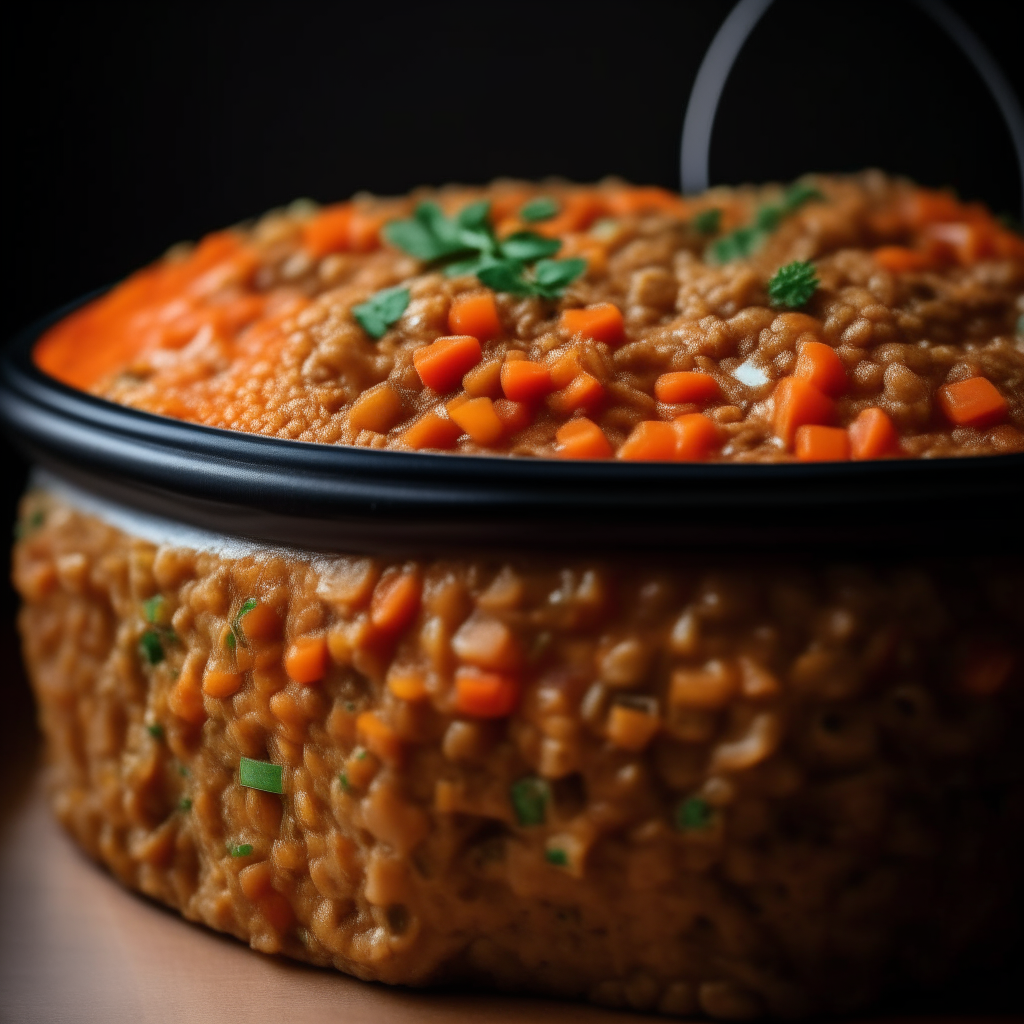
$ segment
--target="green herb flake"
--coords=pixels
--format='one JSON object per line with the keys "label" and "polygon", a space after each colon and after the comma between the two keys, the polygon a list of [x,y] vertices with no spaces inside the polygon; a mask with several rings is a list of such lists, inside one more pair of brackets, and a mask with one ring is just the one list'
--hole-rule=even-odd
{"label": "green herb flake", "polygon": [[357,321],[374,340],[380,339],[393,324],[397,322],[407,307],[411,298],[409,288],[398,286],[379,291],[363,303],[355,305],[352,309],[353,315]]}
{"label": "green herb flake", "polygon": [[246,857],[252,854],[253,848],[251,844],[228,844],[227,848],[231,857]]}
{"label": "green herb flake", "polygon": [[787,189],[782,201],[782,206],[785,213],[792,213],[808,202],[814,200],[822,201],[826,198],[816,187],[805,182],[796,182]]}
{"label": "green herb flake", "polygon": [[587,260],[580,257],[560,260],[541,259],[535,264],[533,289],[534,293],[544,298],[553,299],[559,298],[567,287],[587,270]]}
{"label": "green herb flake", "polygon": [[712,263],[721,264],[734,260],[748,257],[758,250],[763,244],[767,237],[767,233],[757,227],[740,227],[713,242],[709,247],[708,254]]}
{"label": "green herb flake", "polygon": [[521,231],[511,234],[500,242],[499,247],[503,257],[525,263],[552,256],[560,249],[562,244],[559,239],[550,239],[528,231]]}
{"label": "green herb flake", "polygon": [[193,803],[190,797],[182,797],[178,803],[178,810],[187,811],[191,809]]}
{"label": "green herb flake", "polygon": [[545,824],[546,816],[546,809],[550,799],[550,787],[545,780],[531,776],[517,780],[510,788],[510,797],[519,825],[527,827]]}
{"label": "green herb flake", "polygon": [[702,235],[710,235],[717,234],[720,229],[722,214],[721,209],[716,208],[713,208],[702,211],[693,218],[692,225],[695,231]]}
{"label": "green herb flake", "polygon": [[768,283],[767,289],[772,307],[798,309],[807,303],[818,287],[818,281],[813,262],[795,261],[780,268]]}
{"label": "green herb flake", "polygon": [[43,525],[45,518],[44,510],[36,509],[23,520],[16,523],[14,527],[14,536],[16,540],[20,540],[28,536]]}
{"label": "green herb flake", "polygon": [[232,652],[235,652],[237,644],[236,636],[234,630],[229,628],[229,629],[225,637],[225,645],[228,650]]}
{"label": "green herb flake", "polygon": [[146,726],[148,734],[155,739],[160,740],[164,739],[165,732],[163,726],[158,723],[152,723]]}
{"label": "green herb flake", "polygon": [[155,666],[165,660],[165,654],[160,636],[155,630],[147,630],[140,637],[140,647],[145,658],[149,664]]}
{"label": "green herb flake", "polygon": [[347,793],[351,792],[352,787],[345,771],[339,772],[339,782],[343,791]]}
{"label": "green herb flake", "polygon": [[160,620],[165,602],[164,596],[158,594],[147,599],[142,602],[143,613],[146,621],[151,624],[156,624]]}
{"label": "green herb flake", "polygon": [[187,766],[179,764],[177,769],[179,776],[186,778],[190,776],[190,772]]}
{"label": "green herb flake", "polygon": [[236,623],[240,621],[242,617],[255,608],[258,603],[257,599],[250,597],[241,606],[235,618]]}
{"label": "green herb flake", "polygon": [[550,848],[545,850],[545,860],[549,863],[556,866],[563,867],[568,866],[568,857],[565,850],[558,848]]}
{"label": "green herb flake", "polygon": [[712,813],[708,803],[699,797],[690,797],[682,802],[677,808],[675,820],[677,828],[683,831],[704,829],[710,824]]}
{"label": "green herb flake", "polygon": [[344,708],[346,712],[353,713],[356,711],[356,704],[351,701],[345,701],[344,704]]}
{"label": "green herb flake", "polygon": [[358,748],[355,753],[356,760],[365,760],[368,752],[362,748]]}
{"label": "green herb flake", "polygon": [[255,760],[242,756],[240,762],[240,784],[244,787],[277,794],[283,794],[282,766],[268,762]]}
{"label": "green herb flake", "polygon": [[533,223],[551,219],[559,213],[560,207],[557,201],[550,197],[538,197],[526,203],[521,209],[519,215],[522,220]]}

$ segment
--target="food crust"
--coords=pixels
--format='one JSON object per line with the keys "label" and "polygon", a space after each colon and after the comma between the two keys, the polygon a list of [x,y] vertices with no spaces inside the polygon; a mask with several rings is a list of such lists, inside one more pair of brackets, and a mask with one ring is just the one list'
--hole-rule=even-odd
{"label": "food crust", "polygon": [[[607,1005],[734,1020],[849,1010],[894,987],[947,973],[977,944],[999,939],[999,913],[1019,895],[1022,848],[1022,566],[1019,561],[797,560],[784,556],[618,562],[566,556],[546,565],[518,555],[390,560],[266,550],[233,557],[140,540],[42,490],[25,498],[14,562],[25,654],[46,736],[54,807],[74,839],[123,883],[251,946],[385,982],[420,986],[456,980],[509,990],[585,997]],[[241,784],[244,758],[280,767],[281,795]]]}

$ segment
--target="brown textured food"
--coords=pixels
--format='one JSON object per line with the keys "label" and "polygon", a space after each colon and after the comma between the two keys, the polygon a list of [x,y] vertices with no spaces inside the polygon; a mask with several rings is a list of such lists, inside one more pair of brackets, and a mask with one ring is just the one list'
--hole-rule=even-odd
{"label": "brown textured food", "polygon": [[[47,738],[55,808],[75,839],[126,884],[252,946],[392,983],[425,984],[458,978],[507,988],[582,996],[607,1004],[733,1020],[851,1008],[908,976],[948,971],[967,948],[993,935],[998,908],[1010,905],[1021,881],[1022,565],[1018,562],[803,564],[782,558],[620,564],[583,559],[541,565],[524,557],[394,561],[263,551],[232,558],[139,540],[41,491],[26,497],[15,563],[25,653]],[[518,703],[509,716],[483,719],[458,713],[460,670],[512,679]],[[283,765],[283,797],[239,785],[242,756]],[[522,781],[545,809],[536,825],[536,802],[517,812],[512,788]]]}
{"label": "brown textured food", "polygon": [[[705,258],[710,238],[695,227],[701,213],[720,209],[722,233],[753,222],[763,205],[779,201],[779,187],[720,189],[688,199],[609,182],[595,188],[501,182],[485,190],[452,188],[399,200],[361,199],[319,212],[303,205],[269,214],[250,227],[209,237],[197,250],[179,251],[52,332],[36,356],[47,371],[116,402],[205,424],[299,440],[398,449],[427,446],[474,453],[550,456],[580,453],[557,442],[556,431],[568,418],[586,413],[606,435],[587,449],[591,456],[672,457],[624,442],[639,424],[703,412],[718,427],[713,448],[680,450],[677,458],[772,462],[800,457],[778,419],[776,385],[796,372],[801,346],[813,339],[835,350],[847,378],[830,419],[845,429],[866,409],[879,409],[891,419],[899,442],[855,457],[992,454],[1024,448],[1024,243],[982,209],[872,171],[858,176],[808,178],[824,197],[786,215],[755,254],[716,265]],[[491,200],[498,235],[526,227],[514,212],[539,194],[554,196],[567,212],[535,228],[562,239],[561,257],[583,255],[589,268],[557,301],[497,294],[500,333],[483,340],[483,363],[441,393],[423,385],[413,354],[440,336],[463,333],[448,322],[453,299],[482,287],[472,275],[451,278],[392,247],[380,248],[379,228],[389,220],[409,215],[415,199],[434,198],[451,214],[480,197]],[[500,363],[525,357],[557,373],[584,374],[594,394],[587,402],[570,401],[562,390],[521,406],[494,409],[478,432],[451,423],[452,401],[502,402]],[[820,285],[801,312],[772,309],[766,285],[780,266],[795,260],[812,260]],[[951,420],[939,389],[974,377],[992,382],[1006,407],[995,417]],[[412,301],[397,323],[376,343],[356,322],[351,309],[382,288],[407,285]],[[625,334],[611,343],[567,330],[560,313],[604,302],[622,310]],[[717,398],[669,405],[654,394],[658,376],[676,371],[702,371],[718,383]],[[409,429],[431,415],[448,424],[424,433]],[[381,389],[367,406],[359,401],[373,387]]]}

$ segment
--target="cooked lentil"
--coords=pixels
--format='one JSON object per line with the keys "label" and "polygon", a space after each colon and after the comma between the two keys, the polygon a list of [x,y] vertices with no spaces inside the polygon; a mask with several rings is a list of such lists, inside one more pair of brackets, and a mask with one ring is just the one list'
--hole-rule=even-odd
{"label": "cooked lentil", "polygon": [[500,988],[583,996],[607,1005],[732,1020],[849,1010],[914,972],[943,970],[995,928],[993,916],[1019,892],[1024,833],[1020,800],[1024,565],[1013,557],[977,562],[796,563],[781,556],[658,561],[423,559],[405,561],[264,551],[233,557],[142,541],[44,491],[26,496],[14,559],[25,654],[47,738],[55,810],[75,839],[127,885],[252,945],[375,980],[420,985],[465,978]]}
{"label": "cooked lentil", "polygon": [[[715,189],[693,199],[610,181],[595,187],[501,181],[485,189],[449,188],[396,200],[365,197],[319,210],[306,202],[180,248],[52,329],[35,350],[38,366],[69,384],[136,408],[213,426],[319,443],[551,457],[761,461],[972,455],[1024,450],[1024,240],[999,225],[984,208],[875,172],[846,177],[811,176],[793,188]],[[382,240],[382,228],[408,216],[422,200],[435,200],[449,216],[486,199],[495,236],[513,243],[524,229],[561,242],[557,260],[584,259],[587,269],[555,299],[488,291],[472,273],[451,277]],[[686,373],[713,382],[714,391],[689,393],[664,387]],[[392,292],[383,316],[369,300],[398,285],[410,293],[405,307]],[[535,242],[519,243],[527,263],[541,252]],[[799,310],[772,308],[771,298],[804,304]]]}

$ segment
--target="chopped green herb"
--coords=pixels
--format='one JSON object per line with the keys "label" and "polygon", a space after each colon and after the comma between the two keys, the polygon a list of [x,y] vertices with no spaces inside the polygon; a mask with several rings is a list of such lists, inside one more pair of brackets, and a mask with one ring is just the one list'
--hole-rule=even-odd
{"label": "chopped green herb", "polygon": [[716,234],[720,228],[722,212],[719,208],[712,208],[700,212],[693,220],[692,225],[695,230],[702,235],[709,235]]}
{"label": "chopped green herb", "polygon": [[783,198],[782,205],[786,213],[794,212],[807,202],[814,200],[824,201],[825,197],[817,188],[805,182],[796,182],[788,188]]}
{"label": "chopped green herb", "polygon": [[147,630],[140,636],[140,646],[143,654],[150,665],[157,665],[165,659],[165,653],[161,642],[160,635],[154,630]]}
{"label": "chopped green herb", "polygon": [[357,760],[362,760],[366,759],[367,755],[367,750],[360,748],[356,751],[355,756]]}
{"label": "chopped green herb", "polygon": [[559,848],[550,848],[545,850],[545,860],[549,863],[553,865],[564,867],[568,865],[568,857],[565,851]]}
{"label": "chopped green herb", "polygon": [[676,827],[683,831],[701,829],[706,828],[711,821],[711,810],[708,804],[702,799],[698,797],[690,797],[679,804],[676,813]]}
{"label": "chopped green herb", "polygon": [[163,739],[165,734],[163,726],[158,723],[152,723],[147,726],[147,731],[153,738],[158,740]]}
{"label": "chopped green herb", "polygon": [[550,219],[559,213],[560,207],[556,200],[550,197],[538,197],[526,203],[520,211],[520,218],[528,222],[538,222]]}
{"label": "chopped green herb", "polygon": [[236,651],[237,641],[234,629],[229,628],[229,629],[225,637],[225,647],[232,652]]}
{"label": "chopped green herb", "polygon": [[351,791],[351,785],[346,772],[343,771],[339,773],[339,780],[342,790],[347,793]]}
{"label": "chopped green herb", "polygon": [[355,712],[356,708],[356,704],[351,701],[346,701],[344,704],[345,711],[350,713]]}
{"label": "chopped green herb", "polygon": [[[384,236],[391,243],[423,261],[442,264],[447,276],[476,275],[481,282],[495,290],[514,294],[556,298],[586,269],[586,261],[581,259],[556,261],[547,259],[561,248],[561,242],[524,230],[499,242],[488,221],[489,204],[482,200],[465,207],[454,220],[449,218],[433,203],[420,203],[412,219],[391,222],[384,229]],[[530,275],[528,265],[538,260]]]}
{"label": "chopped green herb", "polygon": [[184,797],[179,800],[178,808],[183,811],[189,811],[192,807],[192,799],[188,797]]}
{"label": "chopped green herb", "polygon": [[240,784],[244,787],[277,794],[283,794],[282,766],[268,762],[255,760],[242,756],[240,760]]}
{"label": "chopped green herb", "polygon": [[250,597],[242,604],[235,618],[236,623],[240,621],[242,617],[255,608],[258,603],[257,599]]}
{"label": "chopped green herb", "polygon": [[511,801],[519,824],[523,826],[534,826],[544,824],[546,817],[546,808],[550,798],[550,787],[545,780],[532,776],[528,776],[513,783],[510,789]]}
{"label": "chopped green herb", "polygon": [[354,317],[369,335],[376,340],[381,338],[386,332],[401,316],[409,304],[410,298],[410,289],[398,286],[381,290],[369,298],[366,302],[356,305],[352,309]]}
{"label": "chopped green herb", "polygon": [[805,306],[819,285],[813,262],[795,261],[780,268],[768,283],[767,290],[772,306],[796,309]]}
{"label": "chopped green herb", "polygon": [[228,844],[228,850],[231,857],[245,857],[251,855],[253,851],[253,848],[251,844]]}
{"label": "chopped green herb", "polygon": [[186,778],[190,776],[190,772],[187,766],[179,764],[177,770],[179,775]]}
{"label": "chopped green herb", "polygon": [[825,198],[816,188],[805,183],[797,182],[787,189],[780,203],[763,205],[756,213],[753,224],[741,227],[714,241],[707,250],[707,256],[710,262],[719,264],[750,256],[762,246],[769,235],[785,217],[795,212],[808,201]]}
{"label": "chopped green herb", "polygon": [[550,239],[528,231],[522,231],[511,234],[501,241],[499,246],[501,254],[507,259],[526,263],[551,256],[561,248],[561,242],[557,239]]}
{"label": "chopped green herb", "polygon": [[157,624],[164,606],[165,600],[163,596],[158,594],[147,599],[142,602],[144,616],[146,621],[151,624]]}
{"label": "chopped green herb", "polygon": [[25,519],[16,523],[14,529],[14,537],[19,540],[27,536],[43,525],[45,518],[45,513],[40,509],[36,509]]}

